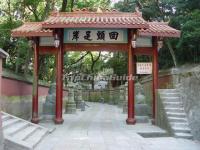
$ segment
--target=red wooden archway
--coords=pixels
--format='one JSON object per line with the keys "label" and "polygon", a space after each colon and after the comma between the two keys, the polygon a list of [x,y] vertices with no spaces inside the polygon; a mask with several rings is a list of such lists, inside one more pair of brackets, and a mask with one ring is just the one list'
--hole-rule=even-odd
{"label": "red wooden archway", "polygon": [[[62,113],[62,103],[63,83],[62,79],[63,73],[63,55],[64,51],[81,51],[85,50],[90,51],[99,51],[103,50],[112,51],[116,51],[120,50],[128,53],[128,76],[134,76],[134,55],[151,55],[153,58],[153,104],[152,108],[153,120],[155,120],[156,112],[156,92],[158,88],[158,39],[166,37],[179,37],[181,32],[170,27],[166,23],[154,22],[146,22],[142,17],[141,12],[129,13],[125,13],[113,11],[99,13],[95,12],[79,11],[78,12],[64,13],[54,12],[50,15],[48,19],[43,22],[25,23],[17,29],[12,30],[12,37],[26,37],[30,39],[34,40],[34,74],[32,108],[32,123],[39,123],[38,108],[38,59],[39,55],[50,53],[56,55],[56,106],[55,123],[60,124],[63,122]],[[127,42],[123,43],[64,43],[64,29],[80,29],[78,28],[87,29],[85,28],[96,29],[124,29],[128,31]],[[127,124],[135,124],[136,120],[135,121],[134,98],[134,79],[128,81],[128,115],[126,120]],[[152,47],[136,47],[135,42],[136,42],[136,38],[141,36],[152,37]],[[43,37],[53,37],[60,42],[57,48],[53,45],[54,40],[50,45],[40,45],[40,39]]]}

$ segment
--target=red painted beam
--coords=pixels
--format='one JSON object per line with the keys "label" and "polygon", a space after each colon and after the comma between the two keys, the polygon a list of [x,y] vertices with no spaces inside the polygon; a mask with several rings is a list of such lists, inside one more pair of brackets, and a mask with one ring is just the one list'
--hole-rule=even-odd
{"label": "red painted beam", "polygon": [[127,49],[127,44],[112,44],[108,43],[104,44],[103,43],[97,44],[91,43],[93,44],[88,44],[82,43],[78,44],[66,43],[68,44],[64,44],[64,50],[67,51],[125,51],[126,53]]}
{"label": "red painted beam", "polygon": [[157,101],[156,97],[158,86],[158,69],[159,71],[158,64],[158,52],[157,43],[157,39],[155,36],[153,39],[153,82],[152,87],[153,97],[152,108],[153,120],[153,124],[155,124],[156,116],[156,99]]}
{"label": "red painted beam", "polygon": [[31,122],[33,123],[37,123],[35,124],[39,123],[38,110],[38,76],[39,62],[38,64],[39,60],[39,39],[37,38],[35,38],[34,51],[34,58],[33,73],[34,78],[33,83],[32,99],[32,117]]}
{"label": "red painted beam", "polygon": [[134,76],[134,49],[133,50],[131,44],[132,36],[132,32],[130,29],[128,35],[129,33],[128,39],[129,37],[128,48],[128,74],[129,78],[128,83],[128,117],[126,121],[127,124],[132,124],[132,125],[136,123],[135,116],[135,110],[134,89],[134,81],[132,77]]}
{"label": "red painted beam", "polygon": [[146,47],[142,48],[135,48],[134,50],[134,54],[137,55],[151,55],[149,56],[153,55],[153,49],[151,47],[147,48],[149,47]]}
{"label": "red painted beam", "polygon": [[58,51],[55,47],[51,46],[40,46],[39,49],[39,53],[40,55],[53,54],[53,55],[57,54]]}
{"label": "red painted beam", "polygon": [[[65,46],[63,47],[64,51],[116,51],[127,52],[127,44],[108,44],[110,43],[106,44],[83,44],[85,43],[78,44],[74,44],[68,43],[63,45]],[[39,50],[40,54],[40,55],[51,54],[55,54],[59,51],[54,47],[52,46],[40,46],[40,52]]]}
{"label": "red painted beam", "polygon": [[64,120],[63,121],[62,114],[63,97],[63,54],[64,56],[63,49],[63,29],[58,29],[57,32],[58,36],[59,34],[60,42],[60,46],[59,46],[57,51],[58,51],[57,55],[56,56],[56,104],[55,119],[55,123],[58,124],[62,124]]}

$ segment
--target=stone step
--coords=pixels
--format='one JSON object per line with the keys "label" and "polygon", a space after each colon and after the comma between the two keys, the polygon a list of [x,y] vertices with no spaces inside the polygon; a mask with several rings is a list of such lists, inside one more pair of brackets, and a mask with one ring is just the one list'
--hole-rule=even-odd
{"label": "stone step", "polygon": [[171,122],[184,122],[182,123],[187,122],[187,119],[185,118],[172,117],[168,117],[168,120]]}
{"label": "stone step", "polygon": [[14,134],[15,134],[28,126],[28,123],[24,122],[17,122],[16,124],[4,130],[4,134],[12,136]]}
{"label": "stone step", "polygon": [[183,109],[183,104],[180,102],[163,102],[164,106],[164,107],[169,108],[178,108],[182,107]]}
{"label": "stone step", "polygon": [[159,89],[159,92],[162,93],[177,93],[179,92],[175,89]]}
{"label": "stone step", "polygon": [[161,100],[162,100],[165,112],[172,130],[172,134],[173,133],[175,137],[179,138],[192,139],[191,130],[188,124],[186,115],[184,111],[184,107],[182,101],[181,102],[179,91],[175,89],[166,89],[162,90],[159,90]]}
{"label": "stone step", "polygon": [[177,127],[172,127],[172,130],[176,133],[191,133],[191,129],[187,127],[183,128]]}
{"label": "stone step", "polygon": [[2,121],[7,121],[5,120],[12,119],[10,117],[6,115],[2,115]]}
{"label": "stone step", "polygon": [[178,97],[160,97],[162,98],[164,102],[180,102],[180,98]]}
{"label": "stone step", "polygon": [[191,134],[187,133],[175,133],[175,137],[178,138],[191,139],[193,139],[193,136]]}
{"label": "stone step", "polygon": [[181,95],[178,93],[166,93],[162,92],[160,93],[161,97],[179,97]]}
{"label": "stone step", "polygon": [[19,120],[14,118],[10,119],[9,119],[5,121],[3,121],[2,125],[3,129],[5,129],[13,125],[18,122],[19,122]]}
{"label": "stone step", "polygon": [[48,130],[43,130],[45,129],[41,130],[43,129],[39,129],[30,136],[26,139],[24,141],[28,143],[31,143],[33,147],[36,147],[37,145],[44,137],[48,132]]}
{"label": "stone step", "polygon": [[185,118],[186,116],[186,114],[184,113],[177,113],[167,112],[167,115],[170,117],[174,117]]}
{"label": "stone step", "polygon": [[187,123],[177,122],[172,122],[170,123],[172,127],[179,128],[188,128],[189,126],[190,125],[186,122]]}
{"label": "stone step", "polygon": [[166,112],[167,113],[171,113],[169,112],[174,113],[184,113],[184,109],[182,108],[164,108]]}
{"label": "stone step", "polygon": [[16,138],[19,140],[24,140],[33,134],[38,128],[39,127],[31,126],[27,126],[27,127],[16,134],[11,137]]}
{"label": "stone step", "polygon": [[[37,145],[44,137],[47,134],[51,132],[46,128],[32,123],[17,117],[6,113],[5,112],[1,112],[2,114],[2,118],[4,118],[3,125],[3,129],[5,141],[5,147],[10,147],[8,148],[14,150],[21,149],[25,150],[29,149],[33,149],[33,146]],[[29,141],[31,142],[33,143],[29,143]]]}

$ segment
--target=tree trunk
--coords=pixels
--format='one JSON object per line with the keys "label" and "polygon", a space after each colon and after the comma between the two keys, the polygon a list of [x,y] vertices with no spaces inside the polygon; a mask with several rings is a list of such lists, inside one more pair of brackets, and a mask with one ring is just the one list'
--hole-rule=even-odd
{"label": "tree trunk", "polygon": [[43,13],[41,18],[42,20],[46,18],[47,16],[48,18],[49,12],[54,8],[50,5],[53,5],[53,1],[52,4],[50,0],[46,0],[46,3],[44,13]]}
{"label": "tree trunk", "polygon": [[99,52],[99,54],[97,58],[95,60],[92,53],[90,51],[89,53],[91,57],[92,63],[91,67],[91,71],[93,78],[91,82],[93,91],[94,89],[94,68],[95,64],[99,59],[101,55],[101,52]]}
{"label": "tree trunk", "polygon": [[20,58],[19,49],[17,47],[16,51],[17,49],[17,55],[16,53],[17,57],[15,65],[15,73],[17,74],[19,70],[19,60],[18,59]]}
{"label": "tree trunk", "polygon": [[67,0],[63,0],[62,2],[62,6],[60,11],[63,12],[65,12],[67,7],[68,1]]}
{"label": "tree trunk", "polygon": [[70,5],[71,12],[73,12],[74,2],[74,0],[71,0],[71,7]]}
{"label": "tree trunk", "polygon": [[171,44],[169,40],[166,40],[166,44],[167,44],[169,50],[173,60],[174,66],[177,67],[177,62],[175,54]]}
{"label": "tree trunk", "polygon": [[28,69],[30,60],[30,49],[28,49],[27,52],[25,63],[24,73],[25,77],[28,73]]}

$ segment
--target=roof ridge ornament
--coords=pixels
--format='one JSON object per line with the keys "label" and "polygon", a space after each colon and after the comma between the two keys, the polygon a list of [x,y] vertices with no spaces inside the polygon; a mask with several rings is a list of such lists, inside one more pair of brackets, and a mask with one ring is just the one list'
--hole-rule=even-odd
{"label": "roof ridge ornament", "polygon": [[138,6],[136,7],[135,8],[136,14],[141,17],[142,17],[142,12],[140,11]]}
{"label": "roof ridge ornament", "polygon": [[50,16],[58,16],[59,15],[59,11],[55,9],[51,12],[50,11]]}
{"label": "roof ridge ornament", "polygon": [[80,9],[76,8],[75,9],[74,8],[72,12],[74,13],[79,12],[89,12],[89,9],[88,8],[84,8]]}
{"label": "roof ridge ornament", "polygon": [[96,12],[99,13],[103,13],[102,9],[99,7],[98,7]]}

